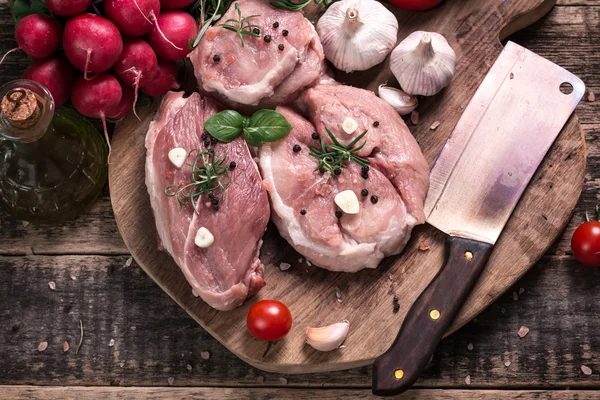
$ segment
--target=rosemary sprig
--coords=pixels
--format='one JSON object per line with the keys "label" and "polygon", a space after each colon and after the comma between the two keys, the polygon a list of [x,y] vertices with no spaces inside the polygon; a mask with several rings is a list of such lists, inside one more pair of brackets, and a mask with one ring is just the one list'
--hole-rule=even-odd
{"label": "rosemary sprig", "polygon": [[326,126],[326,132],[334,144],[326,144],[321,137],[321,148],[310,147],[310,155],[318,159],[318,166],[314,170],[323,173],[327,171],[331,172],[334,177],[338,175],[334,170],[347,168],[345,161],[351,162],[355,162],[362,166],[370,165],[369,161],[355,154],[359,151],[366,145],[366,140],[357,147],[353,147],[368,133],[367,129],[363,132],[350,143],[346,146],[342,146]]}
{"label": "rosemary sprig", "polygon": [[193,4],[187,7],[186,11],[199,20],[202,27],[194,42],[188,45],[189,49],[192,50],[198,46],[203,36],[208,28],[219,20],[226,12],[234,1],[235,0],[196,0]]}
{"label": "rosemary sprig", "polygon": [[235,9],[238,15],[238,19],[227,19],[224,23],[219,25],[224,28],[237,33],[240,39],[242,47],[244,47],[244,40],[243,36],[246,35],[256,37],[260,37],[260,33],[253,32],[255,28],[260,29],[260,26],[255,24],[251,24],[250,19],[258,17],[261,15],[251,15],[246,17],[242,17],[241,11],[239,7],[239,3],[235,2]]}
{"label": "rosemary sprig", "polygon": [[302,9],[312,2],[318,5],[324,5],[325,9],[338,0],[302,0],[295,2],[292,0],[278,0],[271,3],[271,7],[283,9],[291,11],[298,11]]}
{"label": "rosemary sprig", "polygon": [[190,200],[196,213],[198,213],[200,201],[196,199],[204,194],[209,194],[210,199],[222,200],[225,191],[230,185],[230,176],[228,168],[226,164],[227,155],[225,153],[221,158],[217,158],[214,151],[210,149],[203,151],[195,149],[188,154],[189,157],[196,153],[193,163],[187,165],[192,167],[191,178],[192,182],[182,186],[174,185],[170,185],[165,188],[165,195],[169,197],[176,197],[180,206],[185,206]]}

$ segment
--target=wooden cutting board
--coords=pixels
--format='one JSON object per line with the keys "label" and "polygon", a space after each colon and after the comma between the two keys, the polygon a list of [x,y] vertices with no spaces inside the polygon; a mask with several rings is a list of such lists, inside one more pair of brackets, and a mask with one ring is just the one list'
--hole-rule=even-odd
{"label": "wooden cutting board", "polygon": [[[402,256],[385,259],[377,270],[366,270],[355,274],[333,273],[309,265],[278,235],[272,224],[265,236],[261,257],[265,264],[266,287],[241,307],[231,312],[217,312],[194,296],[182,273],[168,255],[157,251],[155,225],[144,181],[145,148],[144,139],[148,124],[154,113],[154,108],[141,113],[142,122],[130,117],[120,124],[115,132],[110,168],[110,185],[113,208],[121,234],[136,260],[149,275],[203,327],[240,358],[260,369],[288,373],[302,373],[345,369],[369,364],[391,345],[411,304],[439,270],[443,262],[444,235],[429,226],[418,227]],[[500,39],[534,22],[550,10],[555,2],[542,0],[466,1],[447,1],[442,6],[428,12],[416,13],[394,9],[400,24],[399,40],[416,30],[436,31],[445,35],[458,55],[456,75],[450,87],[437,96],[424,100],[419,107],[420,123],[411,127],[431,167],[476,89],[501,50]],[[500,239],[484,273],[449,332],[455,331],[482,311],[515,283],[546,251],[568,222],[582,189],[585,165],[585,144],[577,119],[574,115],[558,138],[520,202]],[[294,325],[289,335],[274,346],[263,359],[266,343],[253,340],[246,331],[245,320],[249,308],[259,299],[278,299],[288,305],[294,317]],[[317,352],[303,342],[306,327],[327,325],[349,319],[351,328],[344,348],[328,353]],[[368,71],[349,75],[339,74],[337,78],[347,83],[372,89],[385,82],[395,83],[386,63]],[[277,267],[282,261],[293,265],[285,273]],[[398,296],[400,310],[394,314],[393,296]],[[441,123],[435,131],[429,128],[435,120]],[[429,250],[419,251],[420,244],[428,244]]]}

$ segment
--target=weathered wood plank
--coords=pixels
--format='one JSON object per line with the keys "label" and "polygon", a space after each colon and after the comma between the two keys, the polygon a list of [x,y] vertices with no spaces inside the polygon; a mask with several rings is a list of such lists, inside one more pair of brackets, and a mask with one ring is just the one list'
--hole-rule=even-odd
{"label": "weathered wood plank", "polygon": [[[37,399],[41,400],[58,399],[72,400],[121,399],[140,399],[149,400],[169,398],[174,398],[224,400],[228,399],[245,400],[289,400],[332,400],[341,399],[348,400],[377,399],[381,398],[372,395],[369,390],[361,389],[289,389],[283,392],[279,389],[268,388],[126,388],[88,387],[46,387],[24,386],[0,386],[3,396],[15,400]],[[411,390],[400,396],[391,397],[391,399],[414,400],[478,400],[484,398],[499,400],[519,399],[536,400],[565,400],[569,399],[590,400],[598,398],[598,392],[580,390],[457,390],[430,389],[426,390]]]}
{"label": "weathered wood plank", "polygon": [[[371,387],[370,367],[338,372],[304,375],[279,375],[256,370],[235,357],[200,327],[134,264],[126,266],[127,257],[75,256],[48,257],[30,256],[26,257],[0,257],[0,384],[166,386],[170,377],[180,386],[236,386]],[[514,301],[512,290],[457,333],[444,340],[417,386],[423,388],[447,387],[464,388],[466,375],[470,375],[473,388],[600,388],[600,322],[597,305],[600,300],[600,270],[579,266],[569,256],[545,258],[513,288],[519,299]],[[84,338],[79,354],[74,353],[80,337],[79,319],[84,323]],[[532,330],[524,339],[516,333],[523,324]],[[590,367],[594,374],[586,377],[580,369],[583,364]],[[39,353],[38,344],[44,341],[50,343],[47,350]],[[70,343],[70,352],[63,352],[63,341]],[[48,281],[56,282],[56,291],[50,290]],[[201,352],[210,352],[210,359],[202,359]]]}

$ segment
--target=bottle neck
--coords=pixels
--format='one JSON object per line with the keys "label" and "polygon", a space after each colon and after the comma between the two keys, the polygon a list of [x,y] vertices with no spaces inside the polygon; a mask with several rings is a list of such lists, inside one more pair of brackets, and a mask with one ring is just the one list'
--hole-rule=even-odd
{"label": "bottle neck", "polygon": [[42,137],[47,130],[54,116],[54,102],[52,96],[46,88],[33,81],[27,80],[15,80],[3,86],[0,90],[0,140],[3,139],[17,142],[28,143],[36,141]]}

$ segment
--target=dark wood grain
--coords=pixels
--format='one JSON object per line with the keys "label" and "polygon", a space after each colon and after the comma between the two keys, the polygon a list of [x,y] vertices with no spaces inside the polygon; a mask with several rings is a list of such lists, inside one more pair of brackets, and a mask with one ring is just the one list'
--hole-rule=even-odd
{"label": "dark wood grain", "polygon": [[373,393],[382,396],[390,396],[402,393],[410,388],[417,380],[432,356],[440,341],[455,318],[486,264],[493,249],[494,245],[460,237],[448,237],[445,241],[445,264],[437,275],[411,306],[391,347],[383,354],[376,359],[373,365]]}
{"label": "dark wood grain", "polygon": [[[286,376],[287,386],[280,381],[280,375],[260,372],[239,360],[207,334],[163,293],[136,265],[125,267],[127,257],[29,257],[0,257],[0,383],[12,385],[118,385],[169,386],[168,377],[174,377],[174,386],[259,386],[280,387],[259,392],[245,388],[233,393],[230,389],[186,389],[182,392],[168,392],[174,388],[126,389],[101,387],[86,398],[116,397],[125,390],[141,391],[140,398],[173,396],[202,398],[203,392],[215,399],[246,395],[256,398],[302,398],[301,388],[289,395],[281,387],[311,387],[309,398],[368,398],[371,377],[369,367],[334,373]],[[600,388],[599,371],[600,328],[597,307],[600,302],[600,271],[579,266],[569,254],[571,233],[580,222],[586,209],[591,211],[600,198],[600,101],[590,102],[584,100],[578,108],[587,142],[588,164],[583,193],[568,227],[551,249],[547,256],[511,289],[475,320],[442,342],[417,386],[421,388],[463,388],[467,390],[413,390],[401,398],[438,399],[508,399],[597,399],[599,394],[583,388]],[[519,43],[582,76],[588,89],[600,93],[600,30],[598,26],[600,0],[561,0],[548,16],[512,38]],[[127,251],[118,234],[110,206],[110,199],[105,194],[90,211],[81,216],[87,223],[82,227],[77,220],[58,228],[26,227],[0,210],[0,254],[23,254],[38,244],[36,252],[57,254],[102,253],[123,254]],[[27,64],[26,58],[16,52],[0,66],[0,77],[3,82],[20,76]],[[4,2],[0,2],[0,53],[15,47],[11,23]],[[85,341],[79,356],[62,352],[62,340],[70,340],[72,350],[79,338],[78,321],[82,316],[86,321]],[[30,387],[0,388],[1,397],[39,398],[42,392]],[[84,399],[86,388],[49,388],[47,398],[65,397],[71,392]],[[61,271],[79,272],[83,275],[65,290],[71,279]],[[522,324],[532,329],[523,340],[515,334]],[[45,339],[52,344],[44,353],[37,353],[37,344]],[[57,281],[57,292],[50,292],[47,286],[50,279]],[[593,376],[583,375],[581,365],[592,367]],[[211,353],[210,360],[203,360],[199,353],[206,350]],[[524,389],[499,391],[483,390],[499,387]],[[118,340],[114,347],[107,346],[112,337]],[[567,389],[571,390],[527,390],[531,388]],[[464,383],[467,375],[471,377],[471,386]],[[188,363],[194,367],[190,373],[186,367]],[[320,386],[332,388],[316,392]],[[344,389],[352,386],[364,389]]]}

